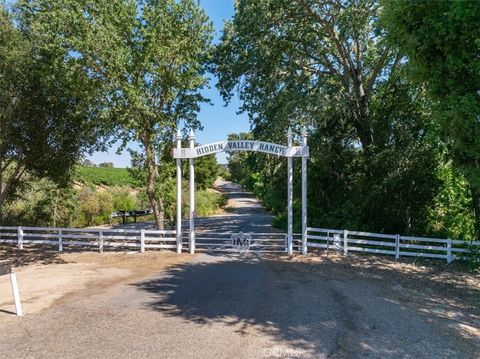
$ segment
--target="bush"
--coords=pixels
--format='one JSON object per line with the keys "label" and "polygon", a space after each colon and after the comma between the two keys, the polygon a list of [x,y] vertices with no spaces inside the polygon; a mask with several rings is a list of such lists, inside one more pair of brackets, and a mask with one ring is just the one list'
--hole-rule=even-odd
{"label": "bush", "polygon": [[219,209],[226,205],[226,197],[218,193],[206,191],[199,191],[195,193],[196,208],[196,212],[197,216],[202,216],[200,217],[212,215],[219,211]]}
{"label": "bush", "polygon": [[107,222],[110,215],[113,211],[113,202],[111,194],[107,192],[97,192],[89,188],[83,188],[78,195],[79,203],[77,210],[77,217],[75,220],[75,224],[81,227],[86,226],[98,225]]}

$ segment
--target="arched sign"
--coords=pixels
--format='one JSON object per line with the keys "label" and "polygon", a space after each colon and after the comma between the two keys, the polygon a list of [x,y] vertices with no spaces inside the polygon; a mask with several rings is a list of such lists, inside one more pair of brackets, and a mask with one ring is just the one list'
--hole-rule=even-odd
{"label": "arched sign", "polygon": [[174,149],[173,158],[186,159],[195,158],[221,152],[250,151],[259,152],[278,156],[289,157],[301,157],[309,155],[307,146],[303,147],[299,146],[291,146],[291,147],[267,142],[250,140],[234,140],[230,141],[222,141],[198,146],[192,149],[186,148]]}
{"label": "arched sign", "polygon": [[[307,249],[307,160],[309,156],[309,149],[307,145],[307,132],[305,128],[302,131],[301,146],[293,146],[293,139],[292,131],[288,128],[287,139],[288,146],[267,142],[251,140],[233,140],[216,142],[195,147],[195,137],[193,131],[190,131],[188,148],[182,148],[182,137],[181,132],[178,128],[176,139],[176,147],[173,152],[173,156],[176,160],[177,164],[177,211],[176,215],[177,227],[176,233],[177,237],[177,251],[179,254],[182,250],[182,212],[181,208],[182,204],[181,198],[182,168],[181,163],[182,159],[189,159],[189,182],[190,194],[189,217],[189,250],[192,255],[195,251],[195,229],[194,222],[195,200],[195,180],[194,159],[200,157],[221,152],[249,151],[266,153],[272,155],[286,157],[288,161],[287,176],[287,211],[288,225],[287,246],[286,250],[288,254],[292,254],[293,248],[293,166],[292,161],[294,157],[301,157],[302,163],[302,253],[306,255]],[[235,237],[231,239],[238,245],[246,246],[250,244],[250,240],[240,239]]]}

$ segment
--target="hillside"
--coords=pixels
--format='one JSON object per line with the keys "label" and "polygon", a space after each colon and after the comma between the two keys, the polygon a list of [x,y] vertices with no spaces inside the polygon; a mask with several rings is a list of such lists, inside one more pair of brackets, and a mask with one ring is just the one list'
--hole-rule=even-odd
{"label": "hillside", "polygon": [[75,171],[74,177],[75,181],[86,184],[91,184],[99,186],[120,187],[138,187],[139,185],[137,181],[131,176],[127,168],[99,167],[92,167],[78,166]]}

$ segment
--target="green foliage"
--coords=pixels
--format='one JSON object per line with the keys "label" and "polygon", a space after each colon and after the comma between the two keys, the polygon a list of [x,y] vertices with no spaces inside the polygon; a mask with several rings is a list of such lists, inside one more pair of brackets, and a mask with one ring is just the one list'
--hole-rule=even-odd
{"label": "green foliage", "polygon": [[[427,226],[429,209],[439,189],[437,170],[442,149],[429,114],[429,103],[423,92],[408,80],[398,50],[387,43],[379,16],[382,8],[374,1],[345,2],[341,1],[284,0],[237,1],[234,19],[227,23],[215,57],[220,89],[227,101],[238,87],[243,104],[242,109],[248,112],[252,125],[252,133],[237,136],[285,143],[288,125],[298,134],[302,125],[307,125],[310,145],[309,178],[309,220],[311,225],[372,230],[396,233],[423,233]],[[247,153],[230,155],[229,169],[232,177],[260,196],[264,204],[280,217],[277,223],[283,223],[286,210],[286,160],[270,156]],[[300,182],[295,180],[295,199],[300,197]],[[295,178],[300,178],[300,167],[294,164]],[[294,216],[299,217],[298,202],[294,202]]]}
{"label": "green foliage", "polygon": [[224,164],[218,164],[218,177],[223,178],[228,180],[231,179],[231,175],[229,170],[228,165]]}
{"label": "green foliage", "polygon": [[137,140],[142,146],[142,156],[147,174],[146,183],[148,197],[159,229],[163,226],[164,207],[168,199],[163,198],[163,193],[158,187],[164,179],[158,171],[158,166],[164,167],[161,156],[170,152],[172,135],[180,120],[192,128],[199,127],[196,115],[199,110],[199,103],[207,101],[201,94],[201,90],[207,83],[206,66],[210,53],[213,29],[203,9],[193,0],[126,1],[120,0],[100,0],[87,3],[81,0],[22,0],[19,7],[23,15],[29,19],[29,28],[37,30],[42,48],[58,46],[58,51],[63,53],[70,69],[81,69],[83,77],[87,75],[109,101],[104,106],[108,121],[116,126],[116,133],[126,147],[128,141]]}
{"label": "green foliage", "polygon": [[58,186],[50,180],[31,177],[28,180],[22,194],[8,204],[6,222],[12,225],[25,225],[55,227],[84,227],[108,223],[110,214],[114,211],[123,210],[144,209],[148,208],[148,201],[144,201],[140,193],[133,192],[130,188],[122,188],[110,187],[106,189],[86,186],[76,189],[70,187],[64,188]]}
{"label": "green foliage", "polygon": [[218,193],[207,191],[199,191],[195,193],[195,198],[196,204],[195,202],[196,212],[197,216],[209,216],[217,213],[220,209],[226,205],[226,198]]}
{"label": "green foliage", "polygon": [[43,46],[40,37],[49,35],[27,25],[28,19],[21,16],[14,22],[11,15],[0,4],[0,223],[5,201],[14,194],[24,180],[27,172],[34,176],[45,177],[64,184],[68,181],[73,167],[81,155],[87,150],[97,147],[101,142],[108,129],[101,120],[102,107],[100,104],[103,98],[92,85],[87,74],[78,67],[71,67],[69,62],[55,44],[48,41],[48,46]]}
{"label": "green foliage", "polygon": [[122,210],[126,211],[133,210],[141,210],[147,208],[143,206],[139,206],[140,202],[131,192],[129,189],[116,189],[110,191],[112,199],[112,206],[115,211]]}
{"label": "green foliage", "polygon": [[454,166],[463,173],[469,184],[472,198],[471,204],[475,211],[477,237],[480,237],[480,135],[480,121],[480,62],[478,56],[480,45],[480,28],[477,23],[480,16],[480,1],[469,1],[447,0],[442,1],[384,0],[383,22],[388,30],[391,42],[402,50],[408,58],[408,67],[412,78],[419,84],[424,84],[432,101],[433,113],[440,126],[442,137],[449,147],[449,153],[452,157]]}
{"label": "green foliage", "polygon": [[438,177],[442,184],[441,190],[439,191],[429,212],[429,228],[428,232],[444,238],[448,238],[464,240],[474,240],[474,225],[475,219],[472,211],[470,210],[471,206],[471,197],[468,184],[464,176],[460,174],[453,168],[450,163],[439,168],[438,173]]}
{"label": "green foliage", "polygon": [[6,213],[5,222],[11,225],[18,225],[49,226],[53,227],[64,226],[72,226],[75,218],[74,214],[76,205],[78,204],[76,193],[74,190],[63,189],[51,181],[46,179],[30,178],[25,179],[24,185],[18,196],[6,205]]}
{"label": "green foliage", "polygon": [[[219,175],[219,167],[215,155],[207,155],[195,159],[195,184],[197,189],[204,190],[211,187]],[[188,180],[189,176],[189,161],[182,161],[182,169],[183,179]],[[182,146],[188,147],[188,144],[184,143]]]}
{"label": "green foliage", "polygon": [[106,222],[113,210],[112,199],[111,195],[107,192],[95,192],[94,190],[87,188],[83,188],[78,195],[79,203],[76,212],[78,217],[77,221],[86,225],[84,226],[89,226]]}
{"label": "green foliage", "polygon": [[[217,162],[215,155],[210,155],[201,157],[195,161],[195,180],[197,188],[201,190],[211,187],[217,178],[219,174],[219,170]],[[188,161],[184,161],[185,163]]]}
{"label": "green foliage", "polygon": [[76,166],[73,178],[76,181],[86,184],[109,186],[131,187],[130,188],[138,187],[141,184],[131,174],[128,169],[124,168],[102,167],[94,167]]}

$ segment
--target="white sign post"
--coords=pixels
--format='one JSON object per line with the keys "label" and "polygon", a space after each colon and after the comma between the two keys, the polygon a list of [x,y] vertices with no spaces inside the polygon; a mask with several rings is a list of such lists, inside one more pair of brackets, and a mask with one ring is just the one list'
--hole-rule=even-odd
{"label": "white sign post", "polygon": [[[302,159],[302,254],[305,255],[307,254],[307,156],[303,156]],[[302,147],[307,148],[307,131],[305,127],[303,127],[302,132]]]}
{"label": "white sign post", "polygon": [[[190,198],[189,221],[189,250],[190,254],[194,254],[195,250],[195,237],[194,224],[195,202],[195,193],[194,170],[194,159],[190,157],[189,163],[190,161],[190,178],[189,182],[190,190]],[[192,129],[189,135],[189,141],[190,149],[194,149],[195,145],[195,137]]]}
{"label": "white sign post", "polygon": [[302,157],[302,253],[307,254],[307,160],[309,156],[309,149],[307,145],[307,132],[305,126],[302,130],[302,141],[301,146],[293,146],[293,135],[290,127],[287,134],[287,146],[262,141],[246,140],[242,140],[222,141],[195,147],[195,136],[192,129],[189,135],[189,148],[181,148],[181,135],[180,130],[177,131],[176,140],[176,147],[173,151],[173,156],[177,161],[177,252],[180,253],[182,249],[181,198],[181,159],[189,159],[190,169],[189,187],[190,191],[189,230],[189,252],[194,255],[195,249],[195,233],[194,224],[195,202],[194,161],[195,158],[222,152],[251,151],[286,157],[288,162],[287,175],[288,188],[287,193],[287,205],[288,225],[287,246],[286,250],[288,254],[293,254],[293,157]]}
{"label": "white sign post", "polygon": [[[288,157],[287,160],[287,212],[287,234],[288,232],[287,239],[287,252],[290,256],[293,252],[293,170],[292,157]],[[289,126],[287,134],[287,138],[288,148],[291,149],[292,147],[292,132]]]}
{"label": "white sign post", "polygon": [[0,276],[2,276],[9,275],[10,277],[11,287],[13,295],[16,312],[17,316],[22,316],[23,314],[20,299],[16,275],[13,270],[12,267],[12,262],[8,261],[0,261]]}
{"label": "white sign post", "polygon": [[[182,210],[181,206],[182,202],[182,197],[181,199],[182,191],[181,186],[182,178],[181,159],[177,157],[176,161],[177,171],[177,189],[176,187],[177,193],[177,197],[176,220],[176,235],[177,253],[181,253],[182,249]],[[182,137],[180,129],[178,129],[176,136],[176,148],[181,150],[182,145],[181,141]]]}

